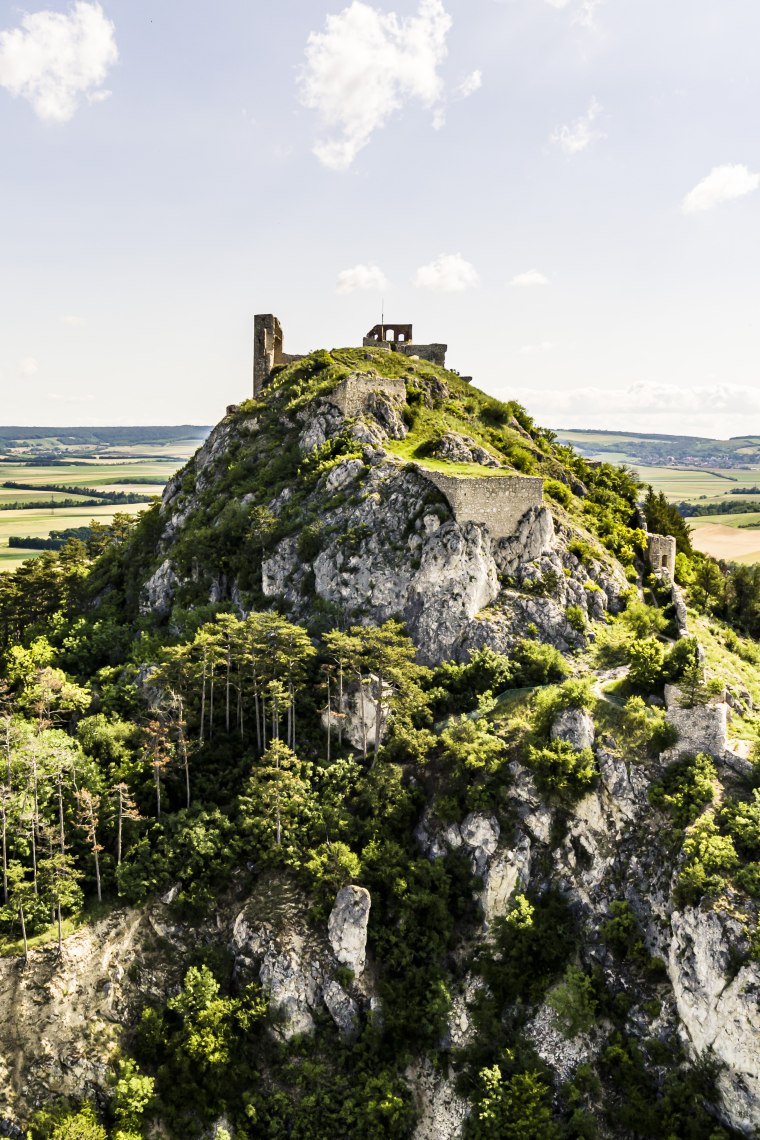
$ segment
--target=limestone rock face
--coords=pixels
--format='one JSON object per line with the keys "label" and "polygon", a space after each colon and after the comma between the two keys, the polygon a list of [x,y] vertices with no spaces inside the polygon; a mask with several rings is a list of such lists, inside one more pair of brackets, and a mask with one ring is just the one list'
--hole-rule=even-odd
{"label": "limestone rock face", "polygon": [[335,957],[340,964],[351,969],[355,978],[361,977],[365,968],[367,935],[371,898],[369,891],[361,887],[350,885],[339,891],[328,922],[328,937]]}
{"label": "limestone rock face", "polygon": [[498,821],[494,815],[485,815],[478,813],[470,813],[463,821],[460,827],[460,832],[462,840],[472,856],[475,872],[481,876],[485,871],[488,861],[497,849],[500,833],[500,827]]}
{"label": "limestone rock face", "polygon": [[739,923],[724,914],[690,908],[672,916],[672,935],[668,964],[685,1045],[694,1058],[711,1054],[723,1066],[718,1077],[724,1117],[731,1126],[748,1136],[755,1135],[760,1118],[760,964],[746,963],[737,972],[734,963],[737,950],[744,944],[744,933]]}
{"label": "limestone rock face", "polygon": [[179,581],[170,560],[166,559],[147,581],[143,588],[140,601],[140,610],[142,614],[152,612],[161,618],[168,615],[171,609],[174,597]]}
{"label": "limestone rock face", "polygon": [[436,447],[434,454],[436,458],[456,463],[474,463],[489,467],[498,467],[502,466],[497,458],[478,444],[470,436],[449,432],[442,436]]}
{"label": "limestone rock face", "polygon": [[555,533],[553,519],[547,507],[531,507],[518,524],[514,537],[500,540],[497,550],[496,557],[499,568],[503,573],[514,574],[520,565],[530,562],[551,551],[554,545]]}
{"label": "limestone rock face", "polygon": [[552,725],[550,734],[552,740],[559,740],[570,744],[577,752],[587,748],[593,748],[595,739],[595,728],[593,718],[585,709],[570,708],[562,711]]}
{"label": "limestone rock face", "polygon": [[457,1092],[452,1074],[448,1076],[433,1066],[429,1058],[410,1066],[405,1075],[412,1089],[419,1115],[419,1119],[412,1140],[458,1140],[462,1135],[465,1122],[469,1114],[469,1105]]}

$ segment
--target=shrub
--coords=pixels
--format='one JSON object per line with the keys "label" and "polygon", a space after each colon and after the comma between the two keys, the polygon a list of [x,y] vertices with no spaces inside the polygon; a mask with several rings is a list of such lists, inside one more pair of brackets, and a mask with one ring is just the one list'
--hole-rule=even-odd
{"label": "shrub", "polygon": [[670,765],[661,782],[652,786],[649,793],[650,802],[669,813],[678,828],[685,828],[696,819],[707,805],[713,801],[716,776],[716,768],[711,758],[702,752],[691,758]]}
{"label": "shrub", "polygon": [[569,1039],[589,1030],[595,1022],[597,1005],[592,979],[576,966],[569,965],[562,981],[547,995],[547,1003],[554,1012],[558,1026]]}
{"label": "shrub", "polygon": [[566,617],[569,624],[573,629],[580,633],[585,633],[587,626],[587,619],[586,614],[582,607],[576,604],[568,606],[566,612]]}
{"label": "shrub", "polygon": [[559,651],[550,645],[534,641],[522,640],[516,646],[511,658],[514,670],[512,683],[517,687],[543,685],[563,680],[570,673],[570,667]]}
{"label": "shrub", "polygon": [[595,552],[589,543],[579,537],[571,540],[568,546],[569,552],[575,556],[583,565],[588,567],[593,565],[596,560]]}
{"label": "shrub", "polygon": [[568,792],[575,796],[582,795],[593,783],[596,773],[593,753],[590,748],[575,750],[570,743],[560,740],[556,740],[542,748],[530,747],[528,761],[535,772],[539,786],[551,792]]}
{"label": "shrub", "polygon": [[565,484],[555,479],[548,478],[544,480],[544,490],[547,495],[556,502],[565,508],[569,508],[573,499],[573,494],[569,487]]}
{"label": "shrub", "polygon": [[469,1140],[539,1140],[554,1140],[560,1136],[559,1128],[552,1121],[550,1091],[537,1072],[516,1073],[507,1078],[498,1065],[480,1070],[478,1081],[479,1085],[474,1110],[467,1123],[465,1135]]}
{"label": "shrub", "polygon": [[660,753],[676,743],[678,734],[674,726],[668,723],[664,709],[648,707],[640,696],[631,696],[626,702],[623,713],[623,729],[627,748],[643,756],[652,753]]}
{"label": "shrub", "polygon": [[737,867],[739,860],[731,838],[721,834],[715,820],[715,813],[709,810],[687,829],[683,847],[684,865],[679,875],[676,892],[676,899],[679,905],[696,905],[705,894],[718,894],[725,888],[727,875]]}
{"label": "shrub", "polygon": [[636,639],[631,642],[628,651],[628,660],[630,665],[628,677],[630,683],[639,688],[649,691],[662,683],[663,679],[663,668],[665,660],[665,653],[661,644],[654,638],[647,639]]}

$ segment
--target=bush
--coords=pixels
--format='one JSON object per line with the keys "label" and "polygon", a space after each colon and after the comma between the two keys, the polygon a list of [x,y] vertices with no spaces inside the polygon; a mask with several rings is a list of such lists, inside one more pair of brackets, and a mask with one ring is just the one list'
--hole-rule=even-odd
{"label": "bush", "polygon": [[558,1026],[566,1037],[572,1038],[583,1032],[589,1031],[595,1022],[597,1005],[592,979],[576,966],[570,965],[567,969],[563,980],[547,995],[547,1004],[555,1013]]}
{"label": "bush", "polygon": [[569,624],[574,630],[580,633],[585,633],[587,628],[587,617],[585,612],[579,604],[567,606],[566,617]]}
{"label": "bush", "polygon": [[582,795],[592,784],[596,775],[596,771],[593,753],[589,747],[578,751],[567,742],[560,740],[555,740],[543,748],[529,747],[528,764],[534,769],[539,787],[551,792],[569,792],[573,797]]}
{"label": "bush", "polygon": [[646,691],[650,691],[663,683],[663,668],[665,660],[665,652],[661,644],[654,638],[647,639],[636,639],[631,642],[628,651],[629,671],[628,678],[631,684]]}
{"label": "bush", "polygon": [[715,794],[716,768],[711,758],[702,752],[692,759],[688,759],[672,764],[667,770],[661,782],[653,785],[649,793],[650,802],[668,813],[678,828],[685,828],[697,818],[708,804],[712,802]]}
{"label": "bush", "polygon": [[544,480],[544,490],[547,495],[556,502],[565,508],[569,508],[573,500],[573,496],[572,492],[568,486],[558,480],[548,478]]}

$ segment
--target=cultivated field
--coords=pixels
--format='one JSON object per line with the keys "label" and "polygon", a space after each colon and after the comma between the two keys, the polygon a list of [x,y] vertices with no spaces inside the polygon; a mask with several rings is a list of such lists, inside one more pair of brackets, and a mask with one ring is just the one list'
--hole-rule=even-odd
{"label": "cultivated field", "polygon": [[[44,508],[35,507],[35,502],[88,497],[80,491],[85,488],[159,496],[169,478],[198,448],[199,440],[142,443],[134,448],[146,458],[124,459],[89,459],[58,465],[27,465],[0,462],[0,571],[13,570],[25,560],[38,555],[39,551],[9,548],[9,536],[46,538],[51,532],[86,526],[94,519],[107,524],[116,513],[136,514],[145,509],[147,504],[108,504],[88,507]],[[59,485],[67,489],[60,492],[6,488],[1,485],[7,481],[36,485]],[[6,509],[13,503],[29,503],[29,509]]]}

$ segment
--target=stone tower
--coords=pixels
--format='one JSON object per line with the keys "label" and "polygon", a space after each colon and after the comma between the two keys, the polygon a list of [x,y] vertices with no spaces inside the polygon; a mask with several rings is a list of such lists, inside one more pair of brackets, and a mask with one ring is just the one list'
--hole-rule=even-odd
{"label": "stone tower", "polygon": [[253,391],[254,397],[259,397],[265,381],[275,365],[283,362],[283,334],[282,327],[278,318],[271,314],[259,314],[254,317],[254,346]]}

